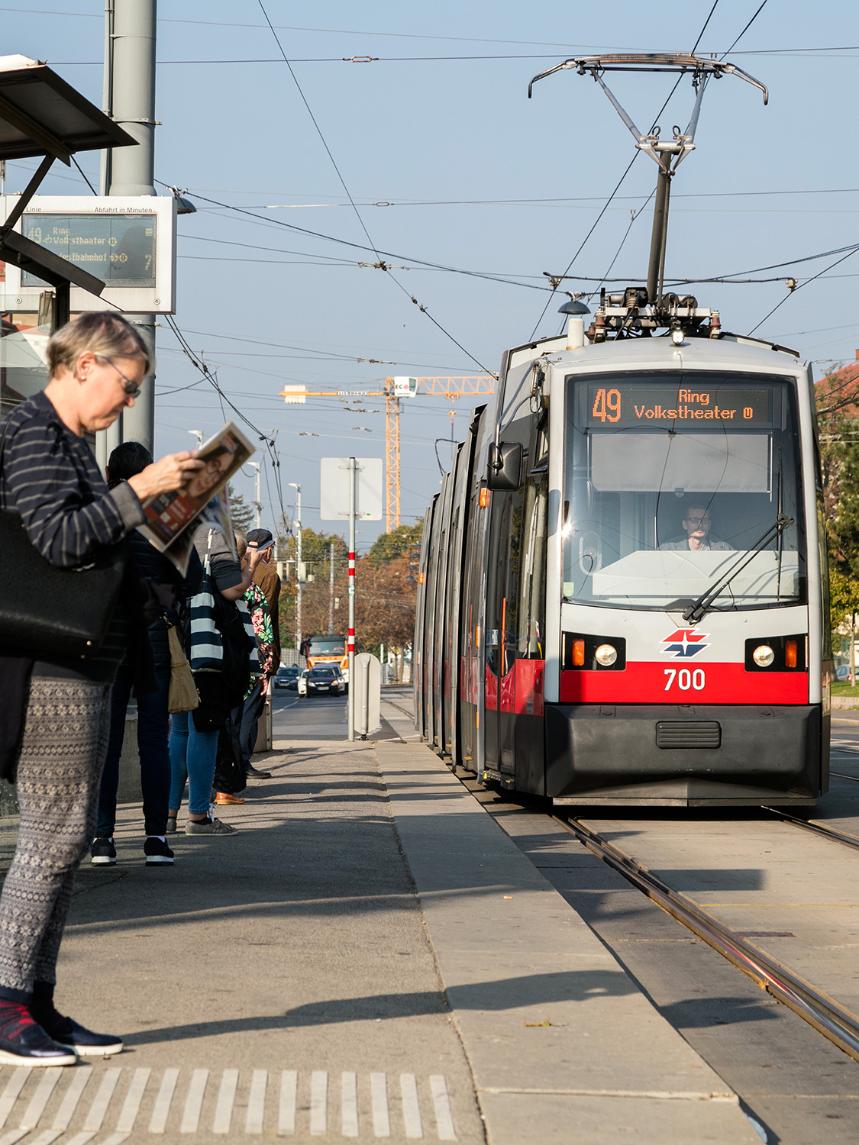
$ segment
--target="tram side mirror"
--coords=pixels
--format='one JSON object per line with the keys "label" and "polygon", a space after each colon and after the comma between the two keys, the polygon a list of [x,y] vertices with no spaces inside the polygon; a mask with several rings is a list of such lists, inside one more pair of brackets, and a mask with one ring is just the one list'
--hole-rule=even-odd
{"label": "tram side mirror", "polygon": [[498,491],[514,491],[520,489],[522,482],[523,458],[523,446],[519,443],[506,443],[502,442],[498,444],[492,443],[489,449],[489,458],[487,478],[487,483],[490,489]]}

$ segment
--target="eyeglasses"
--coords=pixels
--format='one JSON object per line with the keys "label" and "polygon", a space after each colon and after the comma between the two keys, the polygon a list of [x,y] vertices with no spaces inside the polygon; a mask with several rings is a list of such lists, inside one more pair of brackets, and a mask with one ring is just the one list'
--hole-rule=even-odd
{"label": "eyeglasses", "polygon": [[128,397],[137,398],[141,392],[141,386],[127,377],[119,368],[112,359],[105,357],[100,357],[99,360],[107,363],[116,371],[120,378],[123,390]]}

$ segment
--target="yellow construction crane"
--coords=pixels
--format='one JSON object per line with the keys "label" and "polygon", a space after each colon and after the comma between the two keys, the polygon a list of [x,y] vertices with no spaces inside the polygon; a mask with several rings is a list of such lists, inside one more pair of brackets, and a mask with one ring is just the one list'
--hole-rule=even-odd
{"label": "yellow construction crane", "polygon": [[400,526],[400,404],[402,399],[418,396],[446,398],[451,405],[450,416],[454,416],[453,403],[463,397],[489,396],[495,393],[496,377],[486,375],[448,376],[386,377],[383,391],[352,389],[313,391],[301,385],[285,385],[280,394],[286,404],[302,404],[307,398],[335,397],[340,399],[382,397],[385,402],[386,532]]}

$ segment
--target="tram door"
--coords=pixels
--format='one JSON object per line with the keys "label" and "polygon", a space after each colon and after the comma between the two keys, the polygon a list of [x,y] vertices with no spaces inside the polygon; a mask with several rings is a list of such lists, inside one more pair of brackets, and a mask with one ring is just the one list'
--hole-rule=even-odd
{"label": "tram door", "polygon": [[515,760],[510,729],[506,727],[513,717],[513,703],[521,557],[522,517],[525,497],[524,489],[513,492],[494,492],[492,499],[489,550],[489,576],[486,623],[485,712],[486,765],[488,769],[513,777],[515,770]]}

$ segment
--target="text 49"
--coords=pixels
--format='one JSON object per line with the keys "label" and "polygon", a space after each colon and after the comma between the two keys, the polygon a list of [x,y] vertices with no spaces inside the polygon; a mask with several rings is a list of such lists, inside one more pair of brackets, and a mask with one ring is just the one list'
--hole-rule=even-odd
{"label": "text 49", "polygon": [[675,669],[667,667],[664,672],[666,678],[665,691],[667,692],[675,685],[682,691],[703,691],[706,685],[706,678],[704,670],[699,668],[692,670],[688,668]]}

